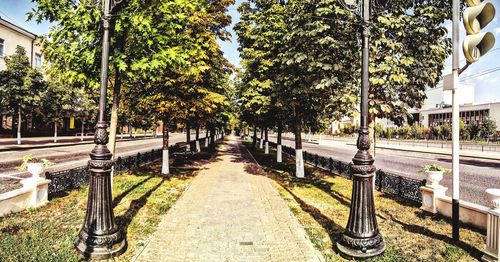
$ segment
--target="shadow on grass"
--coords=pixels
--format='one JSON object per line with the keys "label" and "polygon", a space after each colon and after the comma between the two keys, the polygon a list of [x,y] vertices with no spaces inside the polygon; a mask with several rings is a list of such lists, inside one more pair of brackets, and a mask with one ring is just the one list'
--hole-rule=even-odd
{"label": "shadow on grass", "polygon": [[116,207],[121,201],[124,197],[134,190],[148,181],[154,177],[155,176],[149,176],[126,190],[119,195],[113,199],[113,204],[112,202],[113,207]]}
{"label": "shadow on grass", "polygon": [[[303,187],[314,186],[329,195],[335,200],[346,207],[350,207],[350,199],[331,189],[333,185],[332,183],[326,181],[316,177],[314,174],[315,169],[317,168],[305,166],[306,178],[298,178],[291,176],[279,176],[281,179],[281,181],[286,181],[293,186],[299,186]],[[278,170],[286,172],[289,174],[293,173],[295,166],[288,163],[287,164],[288,156],[284,155],[284,162],[278,163],[270,159],[269,156],[264,154],[256,149],[250,149],[253,151],[246,151],[251,153],[256,159],[256,161],[270,170]],[[248,166],[248,169],[253,170],[258,168]],[[279,177],[270,177],[275,180]],[[260,168],[261,167],[257,164],[256,165]],[[256,174],[263,174],[261,172]],[[255,174],[251,172],[247,171],[253,174]]]}
{"label": "shadow on grass", "polygon": [[143,195],[139,198],[134,200],[130,203],[129,207],[123,215],[117,217],[116,220],[117,225],[123,230],[125,238],[127,237],[128,229],[128,228],[130,224],[133,219],[138,213],[147,203],[148,199],[152,194],[155,191],[168,179],[162,179],[159,183],[149,190]]}
{"label": "shadow on grass", "polygon": [[306,212],[314,218],[327,232],[332,243],[336,243],[341,236],[344,231],[344,228],[336,223],[326,216],[322,214],[320,210],[308,204],[293,193],[289,188],[284,185],[280,183],[280,184],[294,199],[300,206],[302,210]]}
{"label": "shadow on grass", "polygon": [[483,252],[477,248],[469,244],[462,241],[456,242],[451,238],[447,236],[442,234],[436,233],[424,227],[417,225],[413,224],[409,224],[397,219],[393,215],[389,215],[391,220],[398,224],[402,226],[404,230],[411,233],[418,234],[429,237],[434,239],[439,240],[451,245],[454,245],[462,249],[467,251],[471,256],[481,261],[481,259]]}

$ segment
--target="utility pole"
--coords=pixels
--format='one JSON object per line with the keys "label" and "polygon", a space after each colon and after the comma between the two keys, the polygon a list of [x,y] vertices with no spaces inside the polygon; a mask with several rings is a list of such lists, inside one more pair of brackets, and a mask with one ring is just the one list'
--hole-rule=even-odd
{"label": "utility pole", "polygon": [[459,155],[460,146],[459,145],[460,132],[459,125],[459,102],[457,97],[457,93],[459,76],[459,49],[460,45],[459,32],[460,4],[460,0],[453,0],[452,29],[452,41],[453,45],[452,50],[452,79],[452,138],[452,188],[452,237],[455,242],[460,240],[459,231]]}

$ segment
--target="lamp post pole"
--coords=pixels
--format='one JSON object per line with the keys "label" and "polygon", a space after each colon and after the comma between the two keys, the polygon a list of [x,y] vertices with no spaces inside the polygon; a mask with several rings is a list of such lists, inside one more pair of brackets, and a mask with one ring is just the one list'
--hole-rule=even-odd
{"label": "lamp post pole", "polygon": [[112,200],[111,174],[111,170],[113,163],[111,159],[112,155],[107,147],[108,140],[107,125],[105,118],[105,111],[108,75],[110,24],[110,18],[111,0],[104,0],[104,7],[103,22],[104,32],[102,44],[102,52],[99,107],[98,121],[95,128],[94,147],[90,154],[90,159],[88,165],[90,171],[89,182],[89,190],[86,214],[83,225],[75,242],[76,249],[86,257],[94,259],[106,259],[121,254],[126,250],[127,244],[123,234],[115,223]]}
{"label": "lamp post pole", "polygon": [[361,8],[363,24],[362,31],[362,63],[361,114],[359,134],[357,142],[358,151],[353,159],[352,172],[353,170],[353,185],[349,219],[345,230],[337,246],[342,256],[350,258],[369,258],[383,253],[385,249],[385,245],[379,232],[376,217],[374,201],[373,182],[375,172],[374,159],[369,152],[370,146],[370,142],[368,126],[368,103],[369,81],[370,14],[370,0],[362,0],[362,4],[357,0],[357,5],[361,4]]}

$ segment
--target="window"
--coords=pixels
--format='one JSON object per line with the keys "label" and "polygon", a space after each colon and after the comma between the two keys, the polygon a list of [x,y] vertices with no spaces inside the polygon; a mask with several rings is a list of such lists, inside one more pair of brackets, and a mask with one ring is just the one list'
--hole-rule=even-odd
{"label": "window", "polygon": [[0,39],[0,57],[4,57],[4,40],[2,39]]}
{"label": "window", "polygon": [[38,68],[42,66],[42,59],[41,54],[37,53],[35,53],[35,67]]}

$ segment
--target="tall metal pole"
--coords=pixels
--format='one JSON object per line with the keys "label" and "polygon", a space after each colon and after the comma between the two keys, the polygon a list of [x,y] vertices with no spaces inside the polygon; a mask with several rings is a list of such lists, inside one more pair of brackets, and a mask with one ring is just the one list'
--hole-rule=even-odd
{"label": "tall metal pole", "polygon": [[370,0],[363,0],[362,7],[363,20],[362,43],[362,77],[361,100],[361,119],[359,134],[357,143],[358,151],[353,159],[352,172],[353,170],[353,185],[349,219],[345,230],[337,246],[342,256],[350,258],[366,258],[375,256],[381,254],[385,249],[385,245],[379,232],[376,217],[374,201],[374,194],[372,185],[376,169],[374,165],[374,159],[369,152],[370,144],[368,125],[368,103],[369,81],[369,57],[370,23]]}
{"label": "tall metal pole", "polygon": [[94,141],[96,145],[90,154],[91,160],[87,163],[90,171],[88,200],[85,219],[81,230],[75,242],[76,249],[88,258],[97,259],[106,259],[121,254],[126,250],[127,244],[123,234],[116,224],[113,211],[112,197],[111,170],[113,163],[111,159],[112,155],[106,146],[108,142],[107,124],[105,120],[105,111],[107,87],[109,54],[110,17],[110,0],[104,0],[104,7],[103,21],[104,31],[102,49],[101,74],[99,108],[98,121],[95,128],[95,134]]}
{"label": "tall metal pole", "polygon": [[453,48],[452,61],[452,75],[453,79],[452,96],[452,173],[453,177],[452,190],[452,237],[454,241],[459,241],[460,238],[459,233],[459,149],[460,130],[459,123],[460,120],[459,103],[457,96],[459,71],[459,49],[460,45],[459,40],[459,27],[460,5],[460,0],[453,0],[452,35]]}

